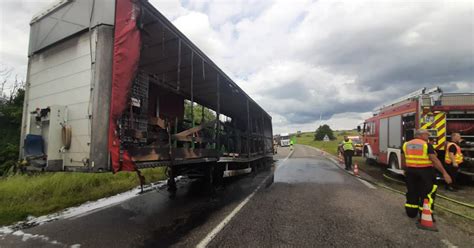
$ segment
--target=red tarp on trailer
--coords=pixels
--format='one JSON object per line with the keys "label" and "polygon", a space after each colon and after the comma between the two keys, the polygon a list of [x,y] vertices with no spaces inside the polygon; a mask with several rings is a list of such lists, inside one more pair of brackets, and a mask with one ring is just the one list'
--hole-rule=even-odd
{"label": "red tarp on trailer", "polygon": [[116,0],[114,42],[113,54],[112,75],[112,84],[110,110],[108,144],[110,155],[112,168],[114,172],[121,171],[131,171],[135,170],[135,166],[130,156],[126,150],[120,156],[120,142],[117,130],[117,121],[122,115],[128,104],[128,98],[132,83],[137,71],[140,55],[140,50],[141,44],[140,33],[136,23],[139,13],[139,7],[135,0]]}

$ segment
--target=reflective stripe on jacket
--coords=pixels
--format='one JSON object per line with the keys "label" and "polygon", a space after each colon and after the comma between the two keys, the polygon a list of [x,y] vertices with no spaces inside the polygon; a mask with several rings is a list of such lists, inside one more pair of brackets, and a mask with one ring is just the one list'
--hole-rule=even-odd
{"label": "reflective stripe on jacket", "polygon": [[463,155],[461,149],[461,147],[455,143],[451,142],[448,142],[448,143],[445,154],[445,163],[448,164],[452,164],[451,158],[449,155],[449,150],[452,144],[453,145],[456,147],[456,152],[454,155],[455,160],[456,164],[461,164],[463,161]]}
{"label": "reflective stripe on jacket", "polygon": [[342,142],[342,146],[344,151],[349,150],[354,150],[354,148],[353,144],[351,140],[347,141],[347,142],[343,140]]}
{"label": "reflective stripe on jacket", "polygon": [[433,166],[432,162],[429,158],[428,151],[428,143],[420,139],[414,139],[412,140],[404,143],[403,148],[403,149],[405,156],[406,166],[409,167],[428,167]]}

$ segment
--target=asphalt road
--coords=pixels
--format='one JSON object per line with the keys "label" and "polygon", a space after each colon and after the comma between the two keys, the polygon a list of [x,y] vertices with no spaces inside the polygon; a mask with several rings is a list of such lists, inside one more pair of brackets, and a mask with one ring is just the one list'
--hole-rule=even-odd
{"label": "asphalt road", "polygon": [[436,233],[417,229],[414,220],[406,218],[403,207],[404,200],[402,196],[365,184],[344,172],[312,148],[297,145],[291,157],[285,160],[288,150],[280,147],[275,168],[229,181],[224,189],[220,189],[214,197],[202,193],[202,185],[195,181],[180,181],[177,199],[169,200],[166,191],[153,191],[136,197],[116,205],[71,219],[56,221],[24,230],[29,236],[4,235],[0,237],[0,247],[69,247],[73,245],[84,247],[193,247],[206,240],[209,247],[455,247],[472,247],[474,240],[441,218],[437,218],[437,224],[440,231]]}

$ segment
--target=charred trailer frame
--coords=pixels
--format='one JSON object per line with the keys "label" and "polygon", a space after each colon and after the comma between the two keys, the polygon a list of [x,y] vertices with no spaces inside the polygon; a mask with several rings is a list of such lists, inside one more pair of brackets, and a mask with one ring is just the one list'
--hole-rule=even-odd
{"label": "charred trailer frame", "polygon": [[[36,167],[46,170],[97,171],[130,171],[148,167],[167,166],[170,178],[180,175],[215,178],[250,172],[251,168],[270,160],[273,153],[271,117],[236,84],[210,59],[147,1],[117,0],[66,1],[62,1],[32,22],[27,87],[22,129],[22,148],[21,157],[38,163]],[[89,11],[84,25],[73,32],[65,32],[57,26],[69,25],[68,15],[82,9]],[[32,143],[30,135],[44,139],[43,158],[33,157],[29,150]],[[63,72],[69,67],[73,72],[78,63],[85,68],[72,73]],[[74,79],[81,73],[82,84],[78,86]],[[47,25],[50,20],[57,20],[59,25]],[[42,33],[46,25],[49,29],[47,36]],[[84,98],[69,102],[76,95]],[[63,87],[58,90],[47,88],[53,86]],[[50,111],[42,115],[44,109],[49,107]],[[76,50],[84,51],[79,54],[74,54]],[[81,88],[81,92],[70,92]]]}

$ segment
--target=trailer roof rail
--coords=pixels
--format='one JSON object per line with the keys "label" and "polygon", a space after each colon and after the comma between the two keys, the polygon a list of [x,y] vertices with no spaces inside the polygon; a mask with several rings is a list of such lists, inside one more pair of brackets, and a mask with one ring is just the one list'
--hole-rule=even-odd
{"label": "trailer roof rail", "polygon": [[51,13],[57,9],[68,3],[72,1],[73,0],[58,0],[54,2],[53,2],[50,4],[40,12],[34,15],[30,22],[30,25],[38,21],[47,15]]}

